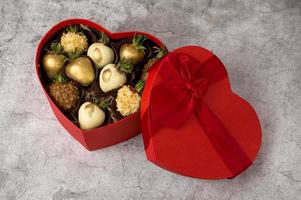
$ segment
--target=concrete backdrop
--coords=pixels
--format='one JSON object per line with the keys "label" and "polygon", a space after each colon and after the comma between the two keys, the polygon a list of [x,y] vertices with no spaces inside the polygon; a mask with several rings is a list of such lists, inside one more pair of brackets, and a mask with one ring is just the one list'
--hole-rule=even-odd
{"label": "concrete backdrop", "polygon": [[[230,199],[238,200],[271,199],[295,200],[301,197],[301,36],[301,0],[195,0],[177,1],[129,0],[125,1],[111,0],[74,1],[22,0],[0,0],[0,199],[25,199],[42,200],[85,199],[91,200],[106,199],[118,200],[129,199],[150,200],[154,199],[171,200]],[[88,18],[101,24],[113,31],[140,30],[154,34],[163,40],[170,50],[183,45],[191,44],[200,45],[209,49],[219,56],[227,67],[232,85],[234,91],[249,101],[257,111],[263,128],[263,144],[258,157],[253,166],[240,176],[232,180],[210,181],[193,179],[176,175],[155,166],[145,159],[141,135],[124,143],[94,152],[88,152],[69,136],[55,118],[38,83],[34,68],[35,49],[41,37],[51,26],[60,21],[72,17]]]}

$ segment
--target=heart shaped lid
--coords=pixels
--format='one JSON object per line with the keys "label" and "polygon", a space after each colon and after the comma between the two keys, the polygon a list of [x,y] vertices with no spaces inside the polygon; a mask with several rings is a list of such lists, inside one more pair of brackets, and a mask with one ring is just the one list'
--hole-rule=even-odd
{"label": "heart shaped lid", "polygon": [[142,98],[141,118],[142,124],[142,131],[145,149],[148,160],[161,167],[178,174],[203,179],[214,179],[233,178],[249,167],[255,159],[261,144],[261,127],[257,116],[250,104],[236,94],[232,92],[227,73],[223,64],[213,53],[203,48],[195,46],[187,46],[175,50],[156,63],[150,70]]}

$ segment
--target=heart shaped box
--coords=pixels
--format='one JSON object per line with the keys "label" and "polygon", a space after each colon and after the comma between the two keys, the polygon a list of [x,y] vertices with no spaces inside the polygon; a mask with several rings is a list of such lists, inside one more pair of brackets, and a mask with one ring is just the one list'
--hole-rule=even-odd
{"label": "heart shaped box", "polygon": [[[148,79],[145,86],[142,98],[141,118],[142,124],[142,133],[144,142],[145,150],[148,160],[161,167],[175,173],[196,178],[207,179],[217,179],[232,178],[238,175],[248,168],[255,159],[261,145],[261,141],[262,137],[260,123],[255,111],[248,102],[232,92],[227,72],[222,62],[211,52],[201,47],[195,46],[186,46],[174,50],[154,65],[149,71]],[[205,85],[201,93],[192,93],[192,96],[196,94],[195,106],[188,112],[191,101],[185,102],[187,95],[182,95],[186,87],[190,91],[199,91]],[[193,88],[190,83],[198,83],[197,88]],[[186,115],[185,123],[179,119]],[[194,70],[193,65],[199,68],[199,72]],[[186,82],[189,78],[195,82]],[[177,100],[180,95],[185,98]],[[190,70],[190,74],[186,72]],[[166,110],[165,114],[162,110]],[[199,80],[194,77],[200,78]]]}
{"label": "heart shaped box", "polygon": [[[232,178],[241,173],[249,167],[255,159],[261,145],[261,130],[260,123],[255,111],[248,102],[232,92],[226,69],[220,60],[211,52],[201,47],[193,46],[181,47],[171,52],[159,61],[156,62],[149,71],[148,78],[143,92],[141,106],[141,111],[133,114],[115,123],[91,130],[83,131],[73,124],[56,106],[51,99],[42,83],[39,66],[40,60],[40,53],[43,47],[54,34],[63,28],[69,25],[82,24],[105,33],[110,37],[116,39],[121,38],[132,37],[136,33],[145,35],[159,46],[166,48],[160,40],[148,33],[138,32],[111,33],[100,25],[85,19],[71,19],[59,23],[49,30],[42,39],[37,49],[36,60],[36,71],[42,86],[43,90],[54,113],[57,118],[66,130],[85,147],[89,150],[95,150],[119,143],[137,135],[142,131],[144,145],[147,159],[159,166],[170,171],[181,175],[204,179],[217,179]],[[152,98],[156,92],[156,87],[162,79],[159,75],[162,69],[170,65],[166,60],[178,53],[187,55],[208,68],[216,67],[223,71],[224,75],[207,88],[202,97],[204,104],[219,122],[210,125],[217,132],[224,132],[228,133],[218,140],[206,132],[195,115],[191,114],[185,123],[179,124],[179,127],[175,128],[166,127],[162,126],[158,129],[154,127],[154,113],[165,107],[168,102],[164,101],[160,102],[160,98],[168,95],[163,93],[157,98],[157,102],[160,106],[154,104]],[[200,117],[206,122],[210,121],[205,116]],[[176,98],[181,92],[170,95]],[[179,113],[175,113],[175,123]],[[223,129],[216,129],[220,124]],[[168,88],[173,85],[166,84]]]}
{"label": "heart shaped box", "polygon": [[88,150],[95,150],[116,144],[126,140],[137,135],[141,132],[140,119],[140,112],[135,113],[115,123],[110,124],[105,126],[90,130],[81,130],[66,117],[58,108],[54,103],[48,94],[45,87],[42,83],[41,78],[41,73],[39,64],[41,59],[41,53],[43,48],[50,38],[54,36],[58,32],[64,28],[70,25],[75,25],[82,24],[99,31],[103,32],[113,39],[117,39],[133,37],[135,33],[141,34],[146,36],[152,41],[162,48],[165,48],[165,46],[159,39],[152,35],[147,33],[135,31],[136,32],[128,32],[112,33],[101,26],[89,20],[85,19],[70,19],[61,22],[52,27],[42,38],[37,48],[35,61],[36,65],[36,72],[44,92],[51,107],[55,115],[58,120],[62,125],[74,138]]}

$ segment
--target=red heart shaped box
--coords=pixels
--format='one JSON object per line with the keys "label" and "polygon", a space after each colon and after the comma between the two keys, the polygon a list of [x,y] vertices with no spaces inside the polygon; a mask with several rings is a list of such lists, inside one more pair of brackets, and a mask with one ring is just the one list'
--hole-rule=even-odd
{"label": "red heart shaped box", "polygon": [[133,37],[135,33],[141,34],[146,36],[152,41],[162,48],[165,48],[165,46],[159,39],[152,35],[147,33],[135,31],[136,32],[126,32],[112,33],[101,26],[89,20],[83,19],[70,19],[61,22],[52,27],[42,38],[38,46],[36,53],[36,72],[44,92],[53,111],[58,120],[69,133],[81,144],[88,150],[94,150],[102,148],[113,145],[126,140],[137,135],[141,132],[140,119],[140,112],[135,113],[117,122],[91,130],[86,130],[84,131],[80,129],[67,118],[58,108],[54,103],[48,94],[44,86],[41,81],[41,76],[39,64],[40,62],[42,49],[52,36],[53,36],[59,31],[67,26],[71,25],[82,24],[99,31],[106,33],[110,38],[115,39],[119,39]]}
{"label": "red heart shaped box", "polygon": [[[161,167],[175,173],[196,178],[209,179],[214,179],[233,178],[248,168],[255,159],[261,145],[261,130],[260,123],[255,111],[248,102],[232,92],[228,76],[225,68],[222,62],[211,52],[203,48],[196,46],[185,46],[177,49],[171,52],[165,57],[154,65],[149,71],[148,79],[145,86],[142,98],[141,118],[142,122],[142,133],[144,142],[145,150],[148,160]],[[159,129],[154,126],[154,109],[150,109],[154,106],[155,97],[152,99],[156,86],[161,83],[165,87],[172,71],[166,70],[169,77],[162,80],[162,75],[158,75],[160,71],[168,65],[173,65],[168,61],[164,61],[174,53],[178,53],[186,54],[201,63],[206,63],[207,67],[216,67],[224,72],[225,76],[210,86],[209,87],[203,99],[206,105],[214,114],[228,131],[230,137],[234,139],[248,158],[248,163],[241,168],[239,172],[233,173],[227,164],[221,157],[209,136],[205,132],[203,127],[200,123],[195,114],[191,115],[189,120],[179,128],[174,129],[164,126]],[[156,104],[160,106],[160,110],[165,109],[163,104],[167,101],[162,99]],[[168,93],[160,94],[155,98],[163,98]],[[176,93],[168,94],[172,96],[171,101],[175,101],[175,97]],[[235,151],[228,158],[230,161],[233,154],[239,153]],[[163,120],[161,116],[158,121],[159,123]],[[170,104],[170,101],[166,103]]]}

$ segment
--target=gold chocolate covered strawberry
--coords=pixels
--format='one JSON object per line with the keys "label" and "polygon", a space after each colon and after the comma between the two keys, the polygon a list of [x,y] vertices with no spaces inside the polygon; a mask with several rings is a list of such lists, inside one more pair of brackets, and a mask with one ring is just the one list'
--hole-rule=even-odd
{"label": "gold chocolate covered strawberry", "polygon": [[56,105],[62,110],[67,112],[71,110],[76,106],[78,101],[80,97],[78,88],[73,81],[67,81],[67,79],[61,74],[59,74],[54,77],[53,81],[54,82],[50,84],[49,89],[49,93]]}
{"label": "gold chocolate covered strawberry", "polygon": [[129,43],[124,44],[120,49],[120,59],[132,64],[135,65],[141,62],[143,59],[145,55],[145,50],[147,49],[143,46],[143,42],[148,38],[142,35],[135,35],[133,38],[132,43],[128,44]]}
{"label": "gold chocolate covered strawberry", "polygon": [[69,63],[67,64],[66,69],[66,75],[71,79],[83,86],[87,86],[93,82],[95,78],[95,71],[92,62],[88,57],[82,56],[73,60]]}
{"label": "gold chocolate covered strawberry", "polygon": [[42,61],[42,65],[45,71],[48,78],[52,79],[54,76],[62,71],[65,63],[67,60],[67,58],[62,54],[61,54],[63,49],[62,48],[61,44],[59,44],[54,42],[52,43],[51,44],[51,49],[43,56]]}

